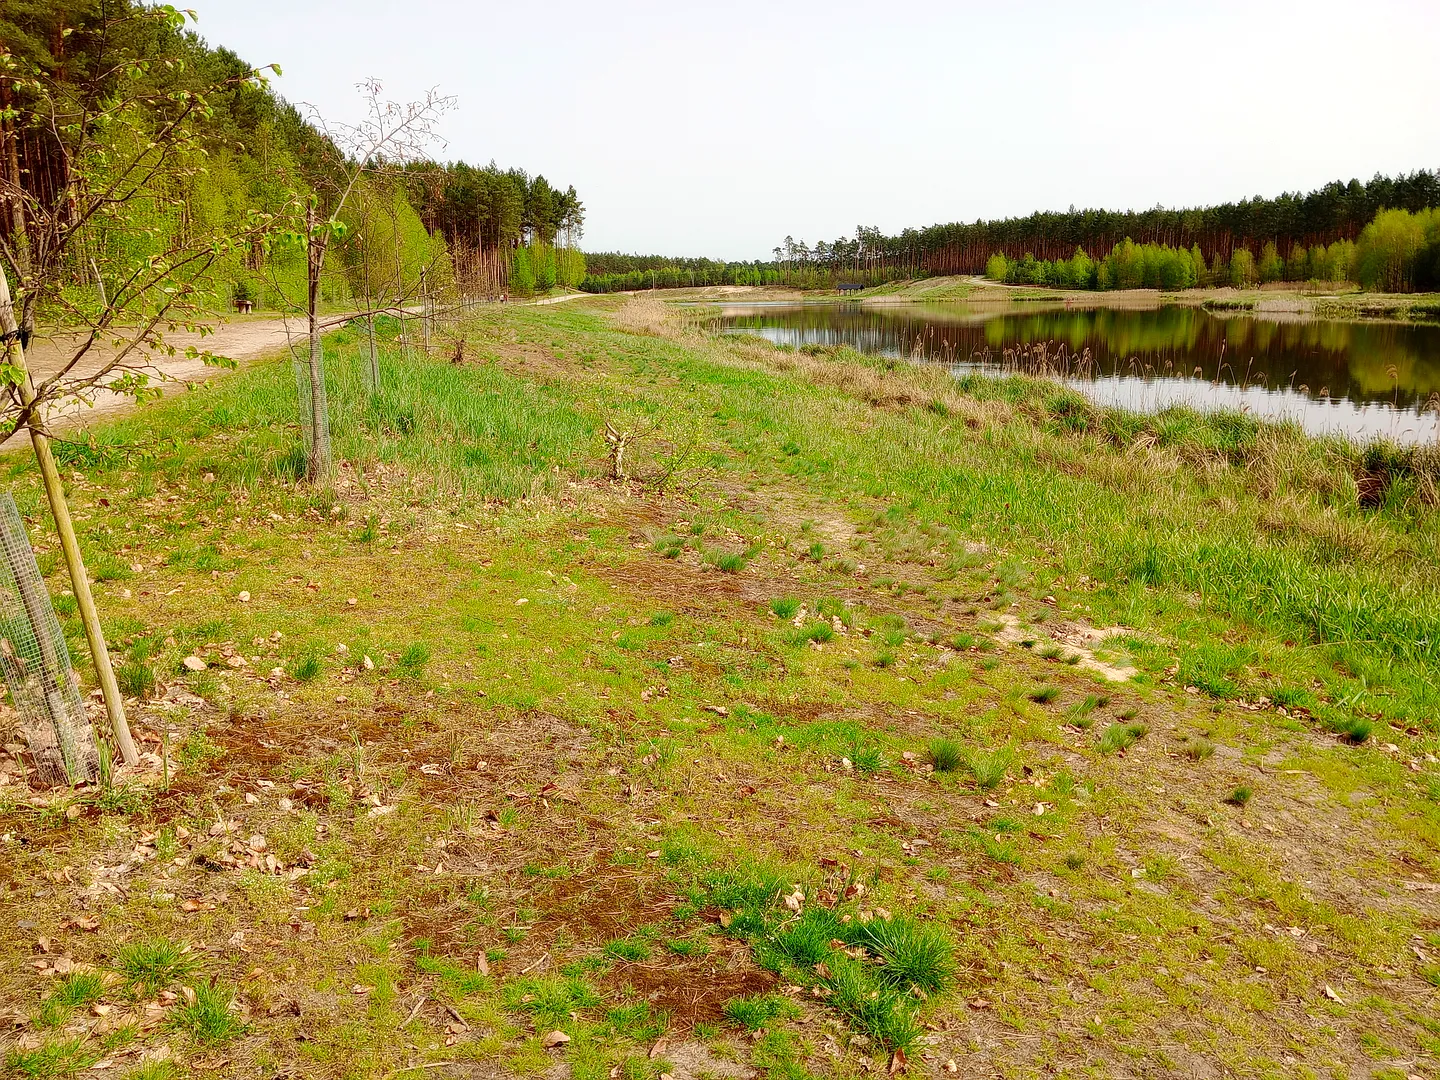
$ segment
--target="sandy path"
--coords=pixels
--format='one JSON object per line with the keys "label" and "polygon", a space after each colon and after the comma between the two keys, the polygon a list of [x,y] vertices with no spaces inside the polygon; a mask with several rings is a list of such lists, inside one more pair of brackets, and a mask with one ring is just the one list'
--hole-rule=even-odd
{"label": "sandy path", "polygon": [[[291,339],[304,337],[305,318],[292,316],[276,318],[254,317],[226,318],[217,323],[211,334],[177,331],[166,335],[167,343],[174,346],[181,355],[152,358],[151,380],[167,394],[214,377],[228,374],[232,369],[207,365],[182,354],[191,346],[244,363],[280,353]],[[47,414],[48,427],[59,433],[85,427],[136,407],[133,397],[97,389],[90,403],[74,400],[56,404]],[[35,339],[27,353],[27,363],[38,382],[56,372],[71,356],[78,338],[63,334]],[[107,354],[97,348],[78,365],[75,373],[93,373],[103,365]],[[324,326],[327,331],[343,326],[353,315],[324,316]],[[20,432],[0,445],[7,450],[29,440]]]}

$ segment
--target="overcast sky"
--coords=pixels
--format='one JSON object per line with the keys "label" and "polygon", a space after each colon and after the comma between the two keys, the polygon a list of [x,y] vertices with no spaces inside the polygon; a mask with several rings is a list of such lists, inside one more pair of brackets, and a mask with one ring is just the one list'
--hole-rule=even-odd
{"label": "overcast sky", "polygon": [[545,3],[429,0],[194,0],[201,35],[257,64],[280,63],[279,92],[341,121],[358,118],[362,102],[353,84],[370,75],[383,79],[387,96],[410,101],[433,86],[459,98],[438,157],[524,168],[561,187],[573,183],[586,207],[585,249],[763,259],[788,234],[814,244],[872,224],[886,230],[1087,205],[1118,209],[1204,204],[1315,187],[1329,180],[1440,166],[1440,0],[1128,2],[1009,3],[746,0],[704,5],[643,0],[549,0]]}

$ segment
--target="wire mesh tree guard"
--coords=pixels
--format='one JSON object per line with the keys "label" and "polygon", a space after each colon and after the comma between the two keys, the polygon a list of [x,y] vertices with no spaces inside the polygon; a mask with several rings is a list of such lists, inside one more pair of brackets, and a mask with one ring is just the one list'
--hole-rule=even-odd
{"label": "wire mesh tree guard", "polygon": [[98,752],[63,633],[35,559],[21,515],[11,494],[0,493],[0,624],[0,665],[13,703],[20,717],[39,780],[53,786],[95,779],[99,764]]}

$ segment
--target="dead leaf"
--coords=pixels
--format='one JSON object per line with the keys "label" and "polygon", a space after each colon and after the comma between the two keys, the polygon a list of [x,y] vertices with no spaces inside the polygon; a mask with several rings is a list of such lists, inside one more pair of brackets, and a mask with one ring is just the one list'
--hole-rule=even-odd
{"label": "dead leaf", "polygon": [[1324,987],[1324,994],[1327,998],[1345,1006],[1345,1001],[1328,983]]}
{"label": "dead leaf", "polygon": [[484,952],[478,954],[476,967],[478,972],[482,975],[486,976],[490,975],[490,968],[487,956]]}
{"label": "dead leaf", "polygon": [[548,1049],[571,1042],[571,1037],[562,1031],[557,1030],[553,1030],[542,1037],[541,1043],[544,1048]]}
{"label": "dead leaf", "polygon": [[906,1071],[908,1064],[908,1060],[903,1050],[898,1048],[894,1052],[888,1067],[888,1071],[892,1076]]}

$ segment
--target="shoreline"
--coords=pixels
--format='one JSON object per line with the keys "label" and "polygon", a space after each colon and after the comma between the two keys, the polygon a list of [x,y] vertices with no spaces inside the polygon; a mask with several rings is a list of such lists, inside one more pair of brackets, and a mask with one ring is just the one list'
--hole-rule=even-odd
{"label": "shoreline", "polygon": [[812,304],[857,303],[873,307],[912,303],[1025,304],[1053,304],[1069,307],[1143,310],[1169,306],[1186,306],[1258,316],[1297,316],[1306,320],[1343,322],[1376,321],[1418,324],[1440,323],[1440,293],[1397,294],[1278,288],[1237,289],[1228,287],[1167,292],[1147,289],[1102,291],[1054,289],[1034,286],[1004,285],[974,277],[945,277],[893,282],[846,296],[832,290],[813,290],[768,286],[722,286],[638,291],[624,294],[635,298],[650,297],[667,302],[708,303],[783,303]]}

